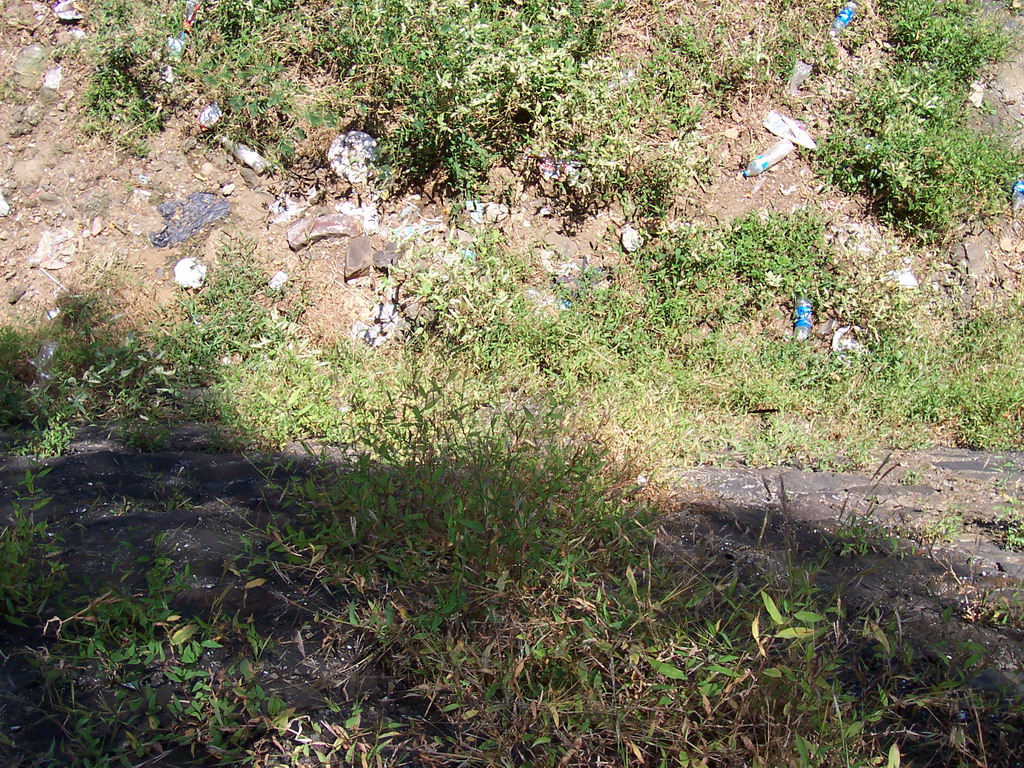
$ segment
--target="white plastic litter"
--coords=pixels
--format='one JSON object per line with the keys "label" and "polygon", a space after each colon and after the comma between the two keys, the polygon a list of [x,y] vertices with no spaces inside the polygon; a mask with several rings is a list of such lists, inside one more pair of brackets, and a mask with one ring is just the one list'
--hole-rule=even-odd
{"label": "white plastic litter", "polygon": [[910,267],[906,267],[889,272],[886,276],[888,281],[896,283],[900,288],[915,289],[919,287],[919,282]]}
{"label": "white plastic litter", "polygon": [[207,267],[194,258],[190,257],[178,261],[174,269],[174,282],[180,286],[187,289],[199,289],[204,283],[207,272]]}
{"label": "white plastic litter", "polygon": [[631,226],[627,226],[622,230],[621,237],[622,246],[625,251],[631,253],[639,249],[643,242],[642,236],[638,230]]}
{"label": "white plastic litter", "polygon": [[860,340],[859,342],[858,335],[863,330],[857,326],[847,325],[839,328],[834,332],[831,343],[832,351],[842,358],[848,354],[862,354],[868,350]]}
{"label": "white plastic litter", "polygon": [[336,137],[328,149],[327,159],[335,173],[352,184],[366,184],[376,170],[375,165],[378,158],[378,149],[376,139],[361,131],[350,131]]}
{"label": "white plastic litter", "polygon": [[361,221],[365,235],[373,235],[380,231],[381,225],[380,215],[376,205],[372,202],[368,202],[361,205],[350,201],[344,201],[335,205],[335,211],[357,219]]}
{"label": "white plastic litter", "polygon": [[74,0],[62,0],[53,6],[53,11],[58,18],[63,21],[76,21],[81,20],[85,17],[78,9]]}
{"label": "white plastic litter", "polygon": [[768,114],[763,123],[765,128],[780,138],[788,140],[800,146],[813,150],[817,148],[817,144],[801,124],[794,120],[772,109]]}

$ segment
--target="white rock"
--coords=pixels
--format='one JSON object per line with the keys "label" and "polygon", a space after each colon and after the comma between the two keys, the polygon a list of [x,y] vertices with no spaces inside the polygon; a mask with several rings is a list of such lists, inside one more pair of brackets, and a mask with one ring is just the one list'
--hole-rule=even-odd
{"label": "white rock", "polygon": [[43,86],[55,91],[58,90],[61,84],[63,75],[61,66],[57,65],[44,74]]}
{"label": "white rock", "polygon": [[183,288],[192,289],[198,289],[203,285],[207,272],[207,267],[194,258],[189,257],[181,260],[175,265],[174,272],[174,282]]}
{"label": "white rock", "polygon": [[10,205],[9,205],[1,191],[0,193],[0,217],[5,217],[9,215],[11,211]]}
{"label": "white rock", "polygon": [[269,286],[270,290],[279,290],[284,287],[288,280],[288,275],[283,271],[279,271],[273,275],[269,282]]}
{"label": "white rock", "polygon": [[643,238],[638,230],[631,226],[627,226],[622,230],[621,237],[622,246],[625,251],[631,253],[639,249],[643,242]]}

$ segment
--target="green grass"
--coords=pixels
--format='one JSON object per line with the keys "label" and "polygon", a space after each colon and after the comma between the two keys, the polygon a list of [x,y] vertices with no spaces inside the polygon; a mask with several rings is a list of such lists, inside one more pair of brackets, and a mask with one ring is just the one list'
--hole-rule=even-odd
{"label": "green grass", "polygon": [[[323,707],[300,713],[264,688],[276,636],[272,628],[216,608],[207,616],[181,617],[171,606],[193,580],[160,541],[99,597],[80,585],[38,593],[27,603],[22,580],[0,585],[36,629],[52,615],[63,619],[32,647],[51,714],[67,725],[52,755],[39,764],[133,765],[174,747],[209,765],[303,765],[312,743],[321,762],[393,766],[403,759],[463,759],[482,766],[591,764],[712,765],[877,765],[898,750],[909,761],[937,755],[951,762],[1013,735],[1013,721],[995,721],[953,743],[942,735],[953,711],[989,706],[949,691],[975,668],[974,648],[949,645],[943,655],[923,654],[871,611],[861,613],[814,587],[814,563],[773,575],[770,585],[705,553],[679,560],[651,542],[665,515],[654,496],[623,494],[634,482],[634,467],[615,463],[601,446],[576,436],[556,410],[482,416],[471,401],[437,388],[413,388],[391,400],[357,436],[363,450],[344,466],[327,464],[271,493],[287,511],[250,535],[251,546],[224,578],[255,589],[271,577],[275,591],[317,584],[334,597],[316,621],[364,649],[357,665],[387,680],[391,690],[431,702],[426,716],[373,710],[385,701],[340,701],[328,690]],[[1,541],[11,574],[33,573],[52,587],[58,581],[37,569],[38,562],[60,562],[61,543],[44,526],[20,526]],[[113,695],[90,699],[97,673]],[[912,737],[898,724],[921,721]],[[340,725],[317,732],[325,716]],[[171,695],[154,695],[152,680]],[[855,539],[869,547],[870,531]]]}
{"label": "green grass", "polygon": [[821,149],[822,171],[843,191],[864,193],[872,200],[880,217],[926,240],[940,239],[959,224],[973,218],[1006,211],[1008,190],[1018,175],[1022,157],[1002,137],[977,130],[969,125],[968,86],[978,68],[1002,55],[1007,40],[991,21],[977,20],[980,2],[934,4],[920,0],[893,0],[879,5],[888,25],[889,50],[885,66],[862,76],[853,75],[848,101],[840,103],[832,133]]}

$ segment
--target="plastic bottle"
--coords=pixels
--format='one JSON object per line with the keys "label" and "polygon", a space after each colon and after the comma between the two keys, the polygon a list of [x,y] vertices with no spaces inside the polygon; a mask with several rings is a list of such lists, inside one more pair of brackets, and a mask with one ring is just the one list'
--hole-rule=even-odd
{"label": "plastic bottle", "polygon": [[851,0],[841,9],[831,25],[829,32],[830,36],[835,37],[843,31],[847,27],[854,17],[857,9],[858,3]]}
{"label": "plastic bottle", "polygon": [[795,339],[798,341],[805,341],[810,337],[812,326],[812,304],[806,296],[801,296],[796,300],[795,311]]}
{"label": "plastic bottle", "polygon": [[1024,206],[1024,179],[1020,179],[1013,185],[1012,196],[1013,209],[1015,213],[1019,212]]}
{"label": "plastic bottle", "polygon": [[758,176],[769,168],[775,165],[789,154],[795,149],[795,145],[789,140],[783,139],[770,148],[769,150],[755,157],[743,172],[744,177]]}
{"label": "plastic bottle", "polygon": [[243,144],[234,142],[223,136],[219,139],[222,146],[235,157],[237,161],[249,167],[258,174],[263,174],[267,169],[267,162],[259,153]]}

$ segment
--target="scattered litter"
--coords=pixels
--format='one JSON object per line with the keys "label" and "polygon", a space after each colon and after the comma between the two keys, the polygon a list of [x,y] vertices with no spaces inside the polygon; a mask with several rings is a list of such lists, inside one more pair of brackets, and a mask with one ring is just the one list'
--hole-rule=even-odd
{"label": "scattered litter", "polygon": [[638,230],[631,226],[627,226],[622,231],[620,239],[623,249],[629,253],[633,253],[639,249],[643,242],[642,236]]}
{"label": "scattered litter", "polygon": [[985,85],[980,82],[976,81],[971,84],[971,92],[968,98],[969,102],[976,108],[980,108],[983,102],[985,93]]}
{"label": "scattered litter", "polygon": [[841,32],[845,30],[854,17],[859,3],[852,0],[842,8],[830,26],[829,33],[830,37],[837,37]]}
{"label": "scattered litter", "polygon": [[53,10],[58,19],[65,21],[78,21],[84,19],[84,14],[78,8],[74,0],[62,0],[53,6]]}
{"label": "scattered litter", "polygon": [[397,305],[390,302],[381,302],[375,307],[369,323],[355,322],[351,334],[353,338],[363,342],[372,348],[378,348],[392,337],[406,325],[406,321],[400,316]]}
{"label": "scattered litter", "polygon": [[53,308],[48,310],[46,314],[48,319],[52,321],[58,317],[60,313],[60,308]]}
{"label": "scattered litter", "polygon": [[609,87],[613,90],[630,84],[636,81],[638,76],[636,69],[631,68],[621,72],[609,82]]}
{"label": "scattered litter", "polygon": [[186,0],[186,5],[183,20],[183,25],[186,31],[191,31],[192,28],[198,16],[198,14],[202,4],[202,0]]}
{"label": "scattered litter", "polygon": [[53,341],[46,341],[41,346],[39,353],[33,358],[29,358],[29,363],[35,368],[37,373],[36,378],[31,387],[33,389],[39,389],[45,387],[52,379],[52,368],[55,357],[58,350],[58,344]]}
{"label": "scattered litter", "polygon": [[375,165],[378,158],[378,149],[376,139],[361,131],[350,131],[335,138],[328,149],[327,159],[335,173],[352,184],[366,184],[376,171]]}
{"label": "scattered litter", "polygon": [[177,78],[171,65],[166,65],[161,72],[161,79],[164,83],[169,84],[173,84]]}
{"label": "scattered litter", "polygon": [[360,205],[350,201],[345,201],[335,205],[335,211],[359,220],[362,223],[363,231],[366,235],[372,235],[377,233],[380,229],[381,225],[379,212],[376,205],[370,202]]}
{"label": "scattered litter", "polygon": [[273,291],[277,291],[283,288],[288,281],[289,277],[284,271],[277,271],[271,278],[268,285],[269,289]]}
{"label": "scattered litter", "polygon": [[0,192],[0,218],[8,216],[11,212],[11,208],[9,204],[6,200],[2,192]]}
{"label": "scattered litter", "polygon": [[847,325],[839,328],[834,332],[831,343],[832,350],[840,359],[844,359],[849,354],[859,355],[865,353],[867,350],[866,346],[858,339],[858,335],[863,331],[859,326]]}
{"label": "scattered litter", "polygon": [[905,267],[900,269],[889,272],[886,276],[889,281],[895,283],[902,288],[915,289],[919,287],[919,281],[912,271],[910,267]]}
{"label": "scattered litter", "polygon": [[220,120],[223,115],[222,111],[216,102],[212,102],[201,110],[198,119],[200,126],[204,129],[208,129],[216,124]]}
{"label": "scattered litter", "polygon": [[45,73],[43,80],[43,86],[55,91],[58,90],[61,84],[63,76],[62,67],[57,65]]}
{"label": "scattered litter", "polygon": [[186,33],[183,31],[176,36],[170,37],[167,38],[167,46],[169,53],[172,58],[180,58],[183,54],[186,42]]}
{"label": "scattered litter", "polygon": [[207,272],[207,267],[194,258],[190,257],[181,260],[177,262],[174,268],[174,282],[183,288],[195,290],[201,288],[205,280]]}
{"label": "scattered litter", "polygon": [[799,95],[801,87],[811,73],[813,68],[811,64],[798,59],[795,61],[793,70],[787,88],[787,92],[790,96],[795,97]]}
{"label": "scattered litter", "polygon": [[816,143],[806,130],[802,124],[772,109],[762,123],[765,128],[780,138],[788,140],[800,146],[813,150],[817,148]]}
{"label": "scattered litter", "polygon": [[257,174],[263,174],[268,168],[267,162],[258,152],[243,144],[235,142],[226,137],[222,136],[219,139],[220,144],[240,163],[249,167]]}
{"label": "scattered litter", "polygon": [[165,219],[165,228],[159,232],[150,234],[150,242],[156,247],[172,247],[178,245],[199,232],[205,226],[230,214],[232,209],[230,203],[211,193],[193,193],[184,201],[168,201],[157,206],[157,212]]}
{"label": "scattered litter", "polygon": [[1019,212],[1024,206],[1024,179],[1019,179],[1014,185],[1012,191],[1012,200],[1014,212]]}
{"label": "scattered litter", "polygon": [[75,238],[75,233],[69,229],[62,227],[56,230],[46,230],[42,232],[35,254],[29,260],[29,266],[52,270],[58,270],[66,267],[73,257],[76,249]]}
{"label": "scattered litter", "polygon": [[794,336],[797,341],[806,341],[810,336],[813,323],[813,311],[811,302],[805,297],[799,297],[796,302],[795,309]]}
{"label": "scattered litter", "polygon": [[541,175],[548,179],[559,182],[573,183],[578,180],[580,172],[580,166],[576,161],[561,159],[557,159],[550,156],[545,156],[538,159],[538,165]]}
{"label": "scattered litter", "polygon": [[292,225],[287,232],[287,238],[290,248],[296,251],[307,245],[324,239],[343,236],[356,237],[360,235],[362,230],[361,223],[355,219],[344,214],[336,213],[301,220]]}
{"label": "scattered litter", "polygon": [[289,222],[303,213],[309,208],[309,202],[300,199],[296,199],[289,196],[276,198],[268,207],[268,211],[275,217],[271,220],[273,224],[281,224]]}
{"label": "scattered litter", "polygon": [[508,218],[510,214],[509,206],[503,204],[492,202],[485,203],[481,201],[470,200],[465,203],[470,220],[476,225],[492,224],[496,224]]}
{"label": "scattered litter", "polygon": [[767,151],[753,158],[747,168],[743,172],[743,176],[747,178],[760,175],[769,168],[775,165],[791,153],[795,148],[795,144],[787,139],[782,139]]}

